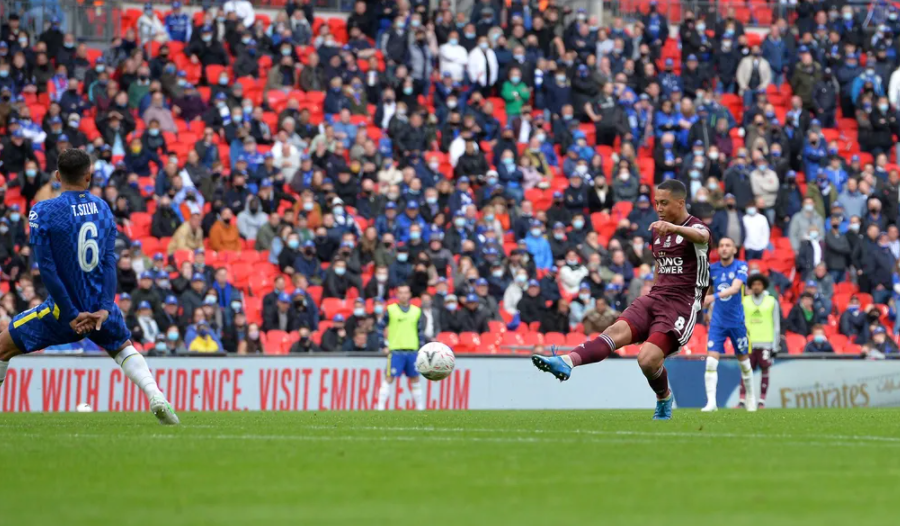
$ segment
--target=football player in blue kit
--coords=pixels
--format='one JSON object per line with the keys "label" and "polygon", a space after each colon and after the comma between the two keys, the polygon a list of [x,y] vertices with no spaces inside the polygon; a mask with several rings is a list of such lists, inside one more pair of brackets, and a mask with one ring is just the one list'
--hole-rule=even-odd
{"label": "football player in blue kit", "polygon": [[730,339],[739,361],[742,380],[747,387],[746,408],[750,411],[755,411],[756,407],[753,392],[753,376],[749,352],[750,347],[745,323],[744,310],[742,303],[743,290],[748,278],[748,267],[746,263],[735,259],[737,249],[733,239],[725,237],[719,241],[718,247],[719,261],[709,267],[713,294],[706,295],[705,306],[711,306],[711,313],[709,325],[705,379],[707,403],[702,412],[717,411],[716,392],[718,376],[717,369],[720,355],[725,353],[725,339]]}
{"label": "football player in blue kit", "polygon": [[114,301],[117,285],[115,246],[117,231],[115,219],[107,203],[89,192],[92,175],[92,164],[89,154],[77,149],[67,149],[60,153],[54,179],[60,183],[62,192],[59,197],[36,203],[29,214],[30,240],[48,295],[43,303],[16,316],[6,331],[0,333],[0,385],[5,378],[10,359],[18,355],[38,351],[51,346],[76,342],[87,337],[107,351],[121,367],[126,376],[142,390],[149,400],[150,409],[161,423],[171,425],[178,424],[179,420],[157,384],[145,360],[132,344],[122,313]]}

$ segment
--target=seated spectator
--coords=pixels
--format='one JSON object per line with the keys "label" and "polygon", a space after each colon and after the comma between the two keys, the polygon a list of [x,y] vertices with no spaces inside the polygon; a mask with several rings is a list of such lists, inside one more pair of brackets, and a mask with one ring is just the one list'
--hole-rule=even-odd
{"label": "seated spectator", "polygon": [[210,249],[218,252],[226,250],[236,251],[240,251],[243,245],[238,228],[234,223],[234,214],[230,208],[223,208],[220,214],[219,220],[215,222],[210,231]]}
{"label": "seated spectator", "polygon": [[293,354],[321,352],[323,350],[311,339],[310,329],[307,327],[301,327],[298,331],[299,339],[289,348],[289,353]]}
{"label": "seated spectator", "polygon": [[871,342],[865,344],[863,351],[866,356],[870,358],[882,358],[888,355],[892,355],[896,356],[900,351],[897,345],[892,339],[888,337],[885,329],[879,326],[873,330]]}
{"label": "seated spectator", "polygon": [[594,309],[587,311],[583,317],[584,333],[589,335],[602,333],[618,319],[620,313],[610,307],[605,297],[601,295],[595,299],[595,305]]}
{"label": "seated spectator", "polygon": [[212,330],[209,325],[205,320],[199,322],[195,325],[190,327],[185,338],[185,342],[188,352],[203,353],[219,353],[224,352],[224,348],[220,340]]}
{"label": "seated spectator", "polygon": [[545,309],[546,300],[540,295],[540,283],[533,279],[528,282],[528,287],[526,293],[517,304],[517,309],[522,323],[528,324],[541,321],[542,313]]}
{"label": "seated spectator", "polygon": [[341,352],[346,341],[349,340],[345,325],[344,315],[338,314],[333,317],[333,325],[323,333],[321,341],[321,350],[327,352]]}
{"label": "seated spectator", "polygon": [[544,309],[541,316],[540,323],[539,332],[545,334],[549,332],[557,332],[565,334],[570,330],[569,321],[570,314],[569,309],[569,302],[564,299],[558,299],[552,307]]}
{"label": "seated spectator", "polygon": [[835,352],[828,340],[822,325],[816,325],[812,327],[812,340],[807,343],[803,351],[805,353],[833,353]]}
{"label": "seated spectator", "polygon": [[791,310],[786,320],[785,327],[787,331],[796,333],[807,338],[812,332],[812,327],[818,324],[827,322],[827,318],[823,319],[818,315],[814,307],[814,298],[812,294],[805,292],[800,296],[800,302],[795,305]]}
{"label": "seated spectator", "polygon": [[277,297],[275,307],[264,311],[264,316],[262,329],[266,332],[273,330],[278,330],[288,332],[296,331],[301,325],[296,313],[291,309],[292,303],[290,295],[285,292],[281,292]]}

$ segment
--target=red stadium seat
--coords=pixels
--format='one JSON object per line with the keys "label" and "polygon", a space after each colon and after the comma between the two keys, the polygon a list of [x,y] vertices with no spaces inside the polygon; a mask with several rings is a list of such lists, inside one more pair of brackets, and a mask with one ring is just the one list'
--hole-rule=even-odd
{"label": "red stadium seat", "polygon": [[459,335],[459,343],[457,347],[457,352],[462,353],[472,353],[479,352],[479,347],[481,344],[480,336],[478,333],[470,332],[464,332]]}
{"label": "red stadium seat", "polygon": [[575,347],[587,341],[588,341],[589,337],[579,330],[578,332],[571,332],[566,335],[566,347]]}
{"label": "red stadium seat", "polygon": [[566,347],[566,337],[564,334],[556,332],[549,332],[543,335],[544,344],[548,346],[555,345],[559,347]]}
{"label": "red stadium seat", "polygon": [[802,354],[807,341],[803,336],[792,332],[787,332],[785,337],[788,347],[788,354],[792,355],[797,354]]}
{"label": "red stadium seat", "polygon": [[290,343],[290,337],[285,331],[275,330],[270,330],[266,335],[267,345],[264,350],[264,354],[273,354],[275,355],[288,354]]}
{"label": "red stadium seat", "polygon": [[343,300],[338,298],[324,298],[321,303],[321,309],[324,313],[330,320],[335,315],[342,311],[346,308]]}
{"label": "red stadium seat", "polygon": [[442,332],[437,335],[436,340],[437,341],[444,344],[448,346],[452,349],[457,347],[459,343],[459,338],[455,333],[449,332]]}

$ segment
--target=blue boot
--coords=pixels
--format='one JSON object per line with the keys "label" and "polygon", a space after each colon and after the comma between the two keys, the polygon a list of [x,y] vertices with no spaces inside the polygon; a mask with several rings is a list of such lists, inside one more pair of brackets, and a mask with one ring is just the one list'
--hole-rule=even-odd
{"label": "blue boot", "polygon": [[656,409],[653,418],[655,420],[670,420],[672,416],[674,398],[672,393],[670,392],[667,398],[657,401]]}
{"label": "blue boot", "polygon": [[561,382],[569,379],[571,374],[572,368],[561,357],[556,355],[556,346],[551,346],[552,357],[548,357],[536,354],[532,356],[532,362],[539,370],[553,374]]}

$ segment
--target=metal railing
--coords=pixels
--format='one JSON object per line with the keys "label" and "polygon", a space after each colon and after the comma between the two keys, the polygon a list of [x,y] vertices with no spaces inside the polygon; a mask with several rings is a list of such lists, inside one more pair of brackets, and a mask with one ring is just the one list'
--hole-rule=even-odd
{"label": "metal railing", "polygon": [[[657,10],[671,24],[681,23],[685,12],[690,11],[694,13],[697,19],[704,18],[708,24],[717,23],[725,19],[730,10],[734,10],[735,19],[747,26],[764,28],[770,26],[773,21],[784,17],[790,24],[797,18],[797,4],[786,0],[716,0],[708,1],[686,0],[658,0]],[[619,16],[630,22],[638,21],[648,12],[649,0],[603,0],[603,6],[606,13],[612,16]],[[850,0],[842,3],[852,5],[856,12],[858,21],[866,27],[870,27],[884,21],[889,3],[882,0],[874,2],[859,0]]]}
{"label": "metal railing", "polygon": [[[697,19],[704,19],[709,24],[717,23],[725,19],[730,8],[735,10],[735,18],[747,26],[768,26],[779,18],[795,19],[796,5],[782,4],[776,1],[768,2],[757,0],[743,2],[733,1],[658,0],[657,12],[665,18],[669,24],[679,24],[683,19],[685,12],[692,11]],[[604,8],[607,14],[616,17],[621,17],[628,22],[640,21],[648,12],[649,2],[641,0],[631,0],[617,1],[604,0]]]}
{"label": "metal railing", "polygon": [[28,31],[34,40],[49,27],[54,17],[60,21],[60,29],[65,33],[71,32],[86,43],[107,43],[118,33],[121,21],[122,9],[122,0],[0,0],[0,16],[5,24],[12,13],[19,14],[21,27]]}

